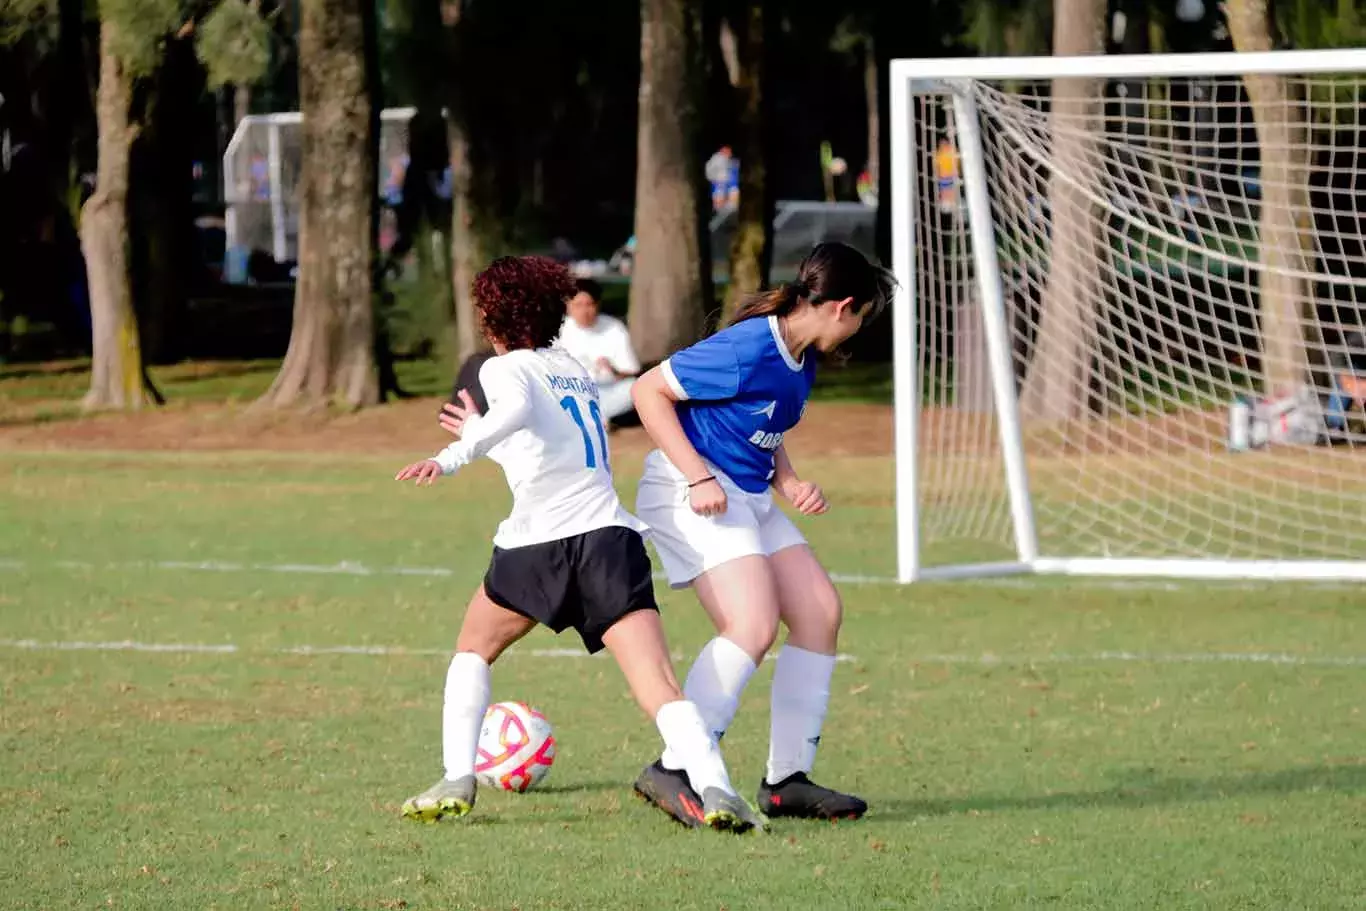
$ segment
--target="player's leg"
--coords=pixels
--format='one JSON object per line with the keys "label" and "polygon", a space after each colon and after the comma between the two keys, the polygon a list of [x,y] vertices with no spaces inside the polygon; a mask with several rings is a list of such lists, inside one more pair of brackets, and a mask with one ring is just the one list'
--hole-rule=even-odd
{"label": "player's leg", "polygon": [[[683,691],[684,697],[695,704],[713,740],[719,741],[735,716],[743,690],[777,631],[777,591],[763,557],[751,555],[721,565],[698,576],[693,582],[699,598],[719,633],[704,646],[689,671]],[[679,810],[697,801],[697,793],[691,785],[685,757],[666,740],[666,748],[660,759],[645,768],[634,785],[638,793],[681,822],[689,822]]]}
{"label": "player's leg", "polygon": [[680,798],[669,812],[687,825],[706,823],[716,828],[746,830],[761,821],[735,792],[718,746],[697,706],[683,697],[673,670],[654,595],[651,563],[640,534],[628,528],[607,528],[580,536],[573,549],[578,601],[577,625],[590,653],[605,647],[612,652],[638,704],[656,724],[668,750],[679,759],[682,781],[692,786],[690,795],[672,794]]}
{"label": "player's leg", "polygon": [[[692,586],[719,635],[705,645],[690,670],[683,689],[686,697],[697,703],[714,736],[719,739],[733,719],[741,692],[776,635],[778,619],[777,589],[764,557],[764,551],[750,497],[721,477],[729,499],[726,513],[714,518],[700,517],[689,508],[687,481],[658,451],[647,457],[637,499],[637,513],[648,526],[670,584],[676,588]],[[675,770],[682,767],[666,750],[664,765]]]}
{"label": "player's leg", "polygon": [[685,774],[693,792],[701,796],[700,802],[687,794],[676,794],[679,804],[671,814],[690,825],[705,824],[719,829],[745,831],[763,823],[734,789],[719,748],[695,704],[685,699],[676,681],[659,617],[655,610],[636,610],[617,621],[601,637],[615,658],[636,700],[646,714],[653,719],[668,749],[683,762]]}
{"label": "player's leg", "polygon": [[868,808],[863,800],[813,783],[810,779],[828,705],[842,614],[842,601],[831,579],[808,545],[799,542],[776,551],[769,559],[778,589],[781,618],[789,634],[776,659],[771,698],[771,738],[767,771],[758,796],[761,809],[769,815],[832,819],[861,817]]}
{"label": "player's leg", "polygon": [[443,778],[428,790],[406,801],[402,809],[405,817],[433,823],[446,816],[463,816],[473,809],[477,790],[474,772],[479,735],[491,694],[490,666],[505,649],[528,633],[536,621],[495,604],[481,584],[468,606],[457,641],[456,652],[448,668],[445,685],[442,715]]}

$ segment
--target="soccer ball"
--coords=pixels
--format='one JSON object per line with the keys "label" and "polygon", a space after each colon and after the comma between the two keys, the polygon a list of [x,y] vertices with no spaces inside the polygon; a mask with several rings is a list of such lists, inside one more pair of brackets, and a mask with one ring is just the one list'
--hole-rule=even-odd
{"label": "soccer ball", "polygon": [[484,786],[523,793],[544,779],[554,761],[556,746],[551,724],[542,713],[521,702],[500,702],[490,706],[485,714],[478,744],[475,771],[478,781]]}

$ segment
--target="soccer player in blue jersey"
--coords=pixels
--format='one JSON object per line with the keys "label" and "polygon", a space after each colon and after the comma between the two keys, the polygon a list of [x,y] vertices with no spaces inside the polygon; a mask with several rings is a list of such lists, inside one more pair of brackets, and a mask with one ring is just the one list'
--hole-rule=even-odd
{"label": "soccer player in blue jersey", "polygon": [[[894,281],[849,245],[826,243],[816,246],[800,266],[797,281],[745,301],[729,326],[707,339],[674,355],[639,379],[633,393],[638,414],[658,449],[647,456],[638,494],[637,515],[648,525],[672,587],[692,587],[719,633],[701,650],[684,687],[718,740],[733,719],[742,690],[776,638],[780,620],[789,634],[778,654],[772,690],[770,756],[759,794],[759,809],[771,816],[833,819],[861,817],[868,807],[862,799],[814,784],[809,778],[827,707],[843,606],[836,589],[800,532],[774,503],[774,491],[803,515],[822,515],[828,507],[820,487],[799,477],[783,445],[784,434],[800,421],[815,377],[818,357],[834,351],[886,306]],[[684,824],[696,826],[695,799],[679,758],[666,749],[660,760],[645,768],[635,785],[637,792]]]}

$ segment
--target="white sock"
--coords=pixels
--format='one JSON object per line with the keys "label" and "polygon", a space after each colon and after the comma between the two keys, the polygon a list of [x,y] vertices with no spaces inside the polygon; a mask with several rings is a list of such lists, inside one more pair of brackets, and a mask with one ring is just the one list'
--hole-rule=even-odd
{"label": "white sock", "polygon": [[786,644],[778,654],[772,687],[770,752],[767,769],[767,783],[774,784],[797,772],[809,773],[813,766],[829,699],[829,687],[835,664],[835,656],[816,653]]}
{"label": "white sock", "polygon": [[688,700],[666,703],[656,714],[655,722],[669,752],[681,759],[681,768],[686,770],[692,788],[701,796],[708,787],[717,787],[730,794],[735,794],[720,751],[696,705]]}
{"label": "white sock", "polygon": [[446,779],[453,780],[474,773],[478,742],[484,716],[489,704],[491,693],[490,668],[481,656],[468,652],[459,652],[452,658],[446,678],[442,719],[443,759]]}
{"label": "white sock", "polygon": [[[695,704],[713,739],[719,741],[733,719],[738,708],[740,695],[756,668],[755,663],[741,647],[724,637],[716,637],[705,645],[689,671],[684,687],[684,696]],[[675,770],[685,768],[684,760],[667,747],[661,759],[665,768]]]}

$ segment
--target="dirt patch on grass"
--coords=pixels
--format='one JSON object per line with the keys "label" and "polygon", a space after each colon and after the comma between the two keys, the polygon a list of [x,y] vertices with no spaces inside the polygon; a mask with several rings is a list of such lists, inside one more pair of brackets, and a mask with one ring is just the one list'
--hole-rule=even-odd
{"label": "dirt patch on grass", "polygon": [[[354,413],[260,412],[236,405],[181,404],[130,415],[116,414],[32,422],[14,421],[0,428],[0,448],[35,450],[244,451],[404,454],[421,455],[441,445],[445,436],[435,422],[442,400],[433,398],[404,401]],[[793,453],[815,456],[880,456],[892,452],[892,413],[888,406],[812,403],[801,425],[789,436]],[[637,427],[616,432],[612,440],[613,449],[621,453],[643,453],[651,446],[648,437]]]}

